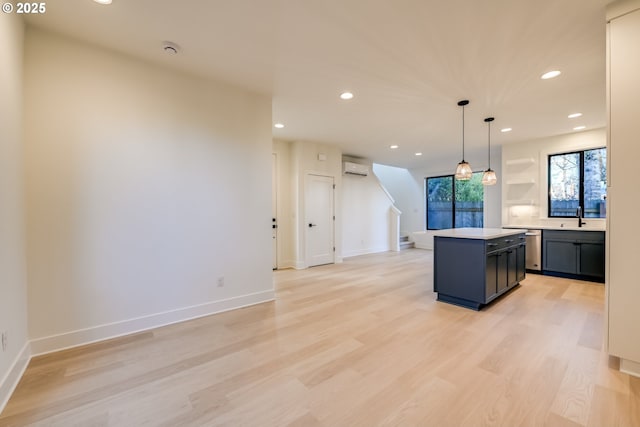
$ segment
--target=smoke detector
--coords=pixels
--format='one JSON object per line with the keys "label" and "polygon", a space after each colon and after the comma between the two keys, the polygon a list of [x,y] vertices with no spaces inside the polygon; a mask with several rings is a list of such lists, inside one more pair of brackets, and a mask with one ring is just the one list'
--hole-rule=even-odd
{"label": "smoke detector", "polygon": [[172,55],[179,53],[180,49],[178,45],[174,43],[169,41],[165,41],[164,43],[163,41],[163,49],[165,53]]}

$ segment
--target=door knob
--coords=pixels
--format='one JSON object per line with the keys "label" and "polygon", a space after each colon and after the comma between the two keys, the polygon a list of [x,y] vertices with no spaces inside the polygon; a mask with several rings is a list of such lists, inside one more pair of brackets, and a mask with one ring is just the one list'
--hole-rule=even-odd
{"label": "door knob", "polygon": [[317,226],[317,224],[315,224],[309,223],[309,228]]}

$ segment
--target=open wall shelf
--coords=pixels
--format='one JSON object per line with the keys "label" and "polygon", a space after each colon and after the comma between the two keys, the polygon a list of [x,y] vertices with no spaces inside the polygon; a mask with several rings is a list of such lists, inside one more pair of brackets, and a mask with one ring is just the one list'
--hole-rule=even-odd
{"label": "open wall shelf", "polygon": [[523,205],[531,206],[535,204],[535,201],[532,199],[515,199],[511,200],[506,200],[504,204],[512,206],[517,205]]}
{"label": "open wall shelf", "polygon": [[536,183],[537,182],[533,179],[515,179],[511,180],[507,180],[506,183],[508,185],[531,185]]}
{"label": "open wall shelf", "polygon": [[517,159],[514,159],[506,160],[505,164],[508,166],[519,166],[530,165],[535,163],[535,159],[531,158],[521,158]]}

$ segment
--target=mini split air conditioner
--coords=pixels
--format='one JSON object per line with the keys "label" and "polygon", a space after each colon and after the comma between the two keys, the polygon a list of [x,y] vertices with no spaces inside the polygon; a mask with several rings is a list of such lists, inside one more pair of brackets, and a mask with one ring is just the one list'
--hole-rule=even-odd
{"label": "mini split air conditioner", "polygon": [[350,162],[344,162],[344,174],[347,174],[363,176],[368,176],[369,172],[369,166],[367,165],[358,164]]}

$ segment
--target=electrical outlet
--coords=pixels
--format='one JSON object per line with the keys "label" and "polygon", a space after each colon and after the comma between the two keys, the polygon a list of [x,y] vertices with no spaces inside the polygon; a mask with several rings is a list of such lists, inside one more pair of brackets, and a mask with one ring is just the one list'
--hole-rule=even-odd
{"label": "electrical outlet", "polygon": [[8,344],[8,334],[6,331],[2,333],[1,340],[2,350],[3,352],[6,351]]}
{"label": "electrical outlet", "polygon": [[217,286],[220,287],[224,287],[224,276],[220,276],[219,278],[218,276],[217,282]]}

